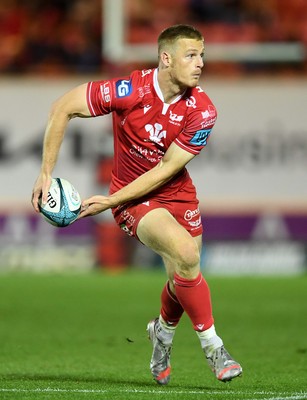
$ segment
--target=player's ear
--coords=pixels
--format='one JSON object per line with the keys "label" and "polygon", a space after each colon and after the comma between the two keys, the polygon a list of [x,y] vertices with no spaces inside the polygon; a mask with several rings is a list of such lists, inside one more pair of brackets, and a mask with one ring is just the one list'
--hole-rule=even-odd
{"label": "player's ear", "polygon": [[163,52],[161,52],[160,59],[163,64],[165,67],[169,67],[169,66],[171,63],[171,57],[170,53],[169,53],[165,51]]}

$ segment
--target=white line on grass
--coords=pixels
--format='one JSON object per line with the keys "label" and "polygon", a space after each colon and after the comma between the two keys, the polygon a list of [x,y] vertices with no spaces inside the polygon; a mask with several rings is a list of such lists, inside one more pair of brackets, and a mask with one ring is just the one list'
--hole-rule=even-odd
{"label": "white line on grass", "polygon": [[[255,392],[228,390],[230,391],[203,391],[185,390],[187,391],[179,390],[151,390],[129,389],[118,390],[118,389],[111,390],[87,389],[71,389],[51,388],[47,387],[47,388],[26,389],[12,388],[0,388],[0,392],[25,393],[80,393],[89,394],[93,393],[98,394],[123,393],[127,393],[162,394],[170,395],[174,394],[178,395],[182,394],[187,395],[193,395],[197,394],[206,395],[211,395],[232,394],[254,396],[266,396],[264,397],[259,397],[247,399],[246,400],[307,400],[307,392],[300,392],[289,394],[291,393],[282,392],[276,393],[271,391],[269,392],[261,391]],[[272,397],[265,397],[267,396],[274,396]]]}

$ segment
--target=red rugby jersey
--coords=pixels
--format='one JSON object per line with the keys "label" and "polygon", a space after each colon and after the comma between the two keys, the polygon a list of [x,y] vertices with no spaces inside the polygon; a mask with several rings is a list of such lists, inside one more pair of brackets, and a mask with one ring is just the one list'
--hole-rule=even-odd
{"label": "red rugby jersey", "polygon": [[[199,86],[187,89],[184,94],[179,96],[170,104],[165,104],[157,79],[157,69],[132,72],[130,76],[88,83],[87,96],[88,107],[93,117],[113,113],[114,149],[114,160],[111,189],[111,193],[126,185],[156,165],[164,155],[170,144],[174,142],[183,149],[193,154],[197,155],[207,143],[210,134],[216,120],[216,110],[210,99]],[[185,182],[191,178],[185,168],[171,180],[155,192],[171,192],[178,189]]]}

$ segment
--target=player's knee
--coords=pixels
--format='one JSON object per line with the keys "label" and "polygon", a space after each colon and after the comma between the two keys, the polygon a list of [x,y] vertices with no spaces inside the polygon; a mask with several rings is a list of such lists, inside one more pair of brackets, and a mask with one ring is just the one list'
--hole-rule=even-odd
{"label": "player's knee", "polygon": [[190,242],[180,248],[178,253],[177,270],[176,272],[180,274],[180,275],[189,279],[195,272],[199,270],[200,261],[200,257],[199,250],[196,244],[192,241]]}

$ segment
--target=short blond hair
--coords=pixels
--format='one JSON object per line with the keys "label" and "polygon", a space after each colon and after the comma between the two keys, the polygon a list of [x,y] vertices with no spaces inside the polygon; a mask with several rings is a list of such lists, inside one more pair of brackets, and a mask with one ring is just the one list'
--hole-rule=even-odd
{"label": "short blond hair", "polygon": [[161,53],[166,47],[173,46],[178,39],[193,39],[201,41],[205,41],[204,40],[203,36],[199,30],[192,26],[183,24],[174,25],[169,27],[162,31],[158,38],[158,54],[160,55]]}

